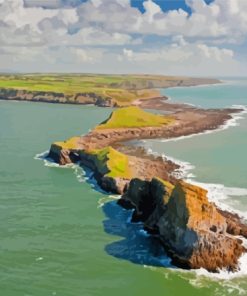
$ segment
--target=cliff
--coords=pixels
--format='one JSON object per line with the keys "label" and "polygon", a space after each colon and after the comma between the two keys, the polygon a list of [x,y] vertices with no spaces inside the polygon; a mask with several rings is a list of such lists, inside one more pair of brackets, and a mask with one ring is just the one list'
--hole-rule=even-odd
{"label": "cliff", "polygon": [[48,91],[43,91],[25,90],[10,88],[0,88],[0,99],[4,100],[6,99],[10,100],[25,101],[42,102],[51,103],[74,104],[93,104],[97,106],[104,107],[112,107],[117,106],[117,103],[110,97],[98,95],[93,92],[80,93],[72,94],[67,94],[62,92]]}
{"label": "cliff", "polygon": [[130,182],[129,188],[118,202],[122,206],[128,209],[135,208],[132,217],[133,222],[142,221],[146,230],[158,237],[171,257],[174,264],[181,267],[194,269],[202,267],[210,271],[215,272],[223,268],[233,272],[237,269],[239,257],[246,251],[242,244],[241,240],[229,234],[227,226],[227,220],[207,198],[207,191],[199,187],[186,183],[182,181],[178,181],[175,187],[160,180],[154,179],[150,182],[135,179]]}
{"label": "cliff", "polygon": [[146,180],[151,180],[156,174],[167,180],[174,182],[174,178],[171,173],[179,167],[170,161],[165,161],[160,157],[153,157],[141,155],[134,155],[122,153],[110,146],[105,147],[101,149],[88,149],[88,143],[84,145],[83,140],[79,137],[75,137],[63,142],[56,142],[52,144],[47,158],[49,158],[62,165],[73,163],[80,163],[81,166],[91,169],[94,177],[101,188],[109,192],[120,194],[122,194],[132,178],[137,177]]}

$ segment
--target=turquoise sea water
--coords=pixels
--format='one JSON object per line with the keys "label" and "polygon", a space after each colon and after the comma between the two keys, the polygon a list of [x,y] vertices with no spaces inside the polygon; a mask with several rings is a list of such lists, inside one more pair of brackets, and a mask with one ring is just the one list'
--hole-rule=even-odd
{"label": "turquoise sea water", "polygon": [[[128,222],[131,213],[120,208],[112,198],[105,194],[94,190],[86,180],[80,168],[62,168],[46,166],[43,161],[35,159],[36,155],[48,149],[51,142],[84,133],[108,116],[111,110],[103,108],[36,103],[24,103],[0,101],[0,277],[0,296],[35,296],[60,295],[64,296],[153,295],[177,296],[182,295],[246,295],[246,275],[233,277],[223,274],[219,277],[211,276],[203,271],[182,271],[169,266],[169,259],[150,237],[141,231],[141,225],[133,225]],[[240,121],[241,125],[215,134],[200,136],[178,142],[148,142],[152,149],[192,163],[196,167],[193,171],[198,181],[223,184],[228,187],[247,188],[246,179],[246,140],[247,118]],[[245,211],[246,207],[245,196],[234,196],[226,200],[228,204]],[[192,87],[182,91],[194,100]],[[227,99],[227,105],[244,103],[233,99]],[[204,88],[198,88],[203,96],[197,95],[197,99],[202,105]],[[223,107],[224,99],[218,95],[214,100],[220,100]],[[178,89],[170,89],[166,93],[181,91]],[[246,95],[247,86],[240,86],[246,89],[241,95]]]}

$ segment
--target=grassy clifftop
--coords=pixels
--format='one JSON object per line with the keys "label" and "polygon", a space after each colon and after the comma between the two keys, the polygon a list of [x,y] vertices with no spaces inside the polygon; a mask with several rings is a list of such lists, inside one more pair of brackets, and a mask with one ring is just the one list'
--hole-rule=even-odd
{"label": "grassy clifftop", "polygon": [[89,154],[94,161],[96,166],[97,166],[98,170],[102,175],[114,178],[118,177],[121,178],[125,178],[130,179],[132,176],[131,171],[129,167],[129,163],[127,155],[121,153],[109,146],[99,150],[90,151]]}
{"label": "grassy clifftop", "polygon": [[72,150],[77,148],[78,146],[78,140],[81,138],[79,137],[73,137],[65,141],[61,142],[54,142],[53,145],[55,145],[61,148],[62,149],[66,149],[70,150],[70,149]]}
{"label": "grassy clifftop", "polygon": [[37,101],[57,102],[66,103],[73,103],[77,104],[90,103],[105,106],[124,106],[129,105],[134,101],[138,99],[148,99],[160,96],[158,89],[167,87],[192,85],[217,82],[216,80],[191,78],[185,77],[177,77],[154,75],[116,75],[82,74],[17,74],[15,75],[0,75],[0,98]]}
{"label": "grassy clifftop", "polygon": [[97,126],[96,129],[124,128],[145,127],[157,127],[169,124],[175,121],[174,120],[171,116],[158,115],[147,112],[138,107],[134,106],[130,107],[120,108],[112,112],[112,113],[108,120]]}
{"label": "grassy clifftop", "polygon": [[73,161],[70,154],[72,152],[77,154],[77,158],[87,160],[99,174],[106,177],[115,178],[131,179],[133,177],[129,162],[129,157],[113,148],[112,148],[110,143],[105,143],[104,147],[91,146],[87,146],[88,141],[94,143],[97,139],[102,142],[102,139],[98,138],[98,136],[102,130],[109,132],[104,129],[116,129],[121,128],[120,132],[124,129],[128,130],[129,128],[148,127],[160,127],[174,122],[173,118],[169,116],[158,115],[145,111],[136,106],[126,107],[114,110],[108,120],[95,128],[91,133],[89,137],[85,140],[85,135],[83,143],[82,138],[78,137],[73,137],[65,141],[53,143],[50,152],[51,157],[55,157],[61,164],[61,156],[62,158],[62,164]]}

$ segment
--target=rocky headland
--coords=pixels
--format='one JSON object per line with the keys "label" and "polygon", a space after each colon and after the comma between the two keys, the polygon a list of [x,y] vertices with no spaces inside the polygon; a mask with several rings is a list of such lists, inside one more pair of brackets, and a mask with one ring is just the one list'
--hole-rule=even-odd
{"label": "rocky headland", "polygon": [[109,118],[86,135],[81,137],[74,137],[63,142],[54,142],[47,157],[62,165],[75,162],[92,170],[93,175],[100,187],[108,192],[121,194],[118,204],[127,209],[133,209],[132,222],[142,222],[144,229],[152,235],[156,236],[172,259],[173,264],[183,268],[204,268],[214,273],[223,268],[230,271],[236,271],[238,267],[238,260],[246,251],[239,236],[247,237],[247,228],[243,221],[237,215],[218,209],[214,204],[209,202],[207,196],[207,191],[197,186],[189,184],[177,177],[178,165],[162,157],[157,157],[147,154],[144,149],[130,145],[125,141],[137,139],[169,138],[192,134],[218,128],[232,118],[233,113],[241,111],[232,109],[216,110],[201,110],[191,107],[179,105],[172,110],[171,114],[167,115],[149,113],[138,107],[131,107],[116,109]]}

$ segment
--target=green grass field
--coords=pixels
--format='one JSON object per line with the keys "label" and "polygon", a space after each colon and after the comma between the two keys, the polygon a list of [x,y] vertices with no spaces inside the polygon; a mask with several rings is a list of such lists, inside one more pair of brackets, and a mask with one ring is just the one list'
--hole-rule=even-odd
{"label": "green grass field", "polygon": [[96,129],[100,129],[121,128],[146,127],[157,127],[169,124],[175,121],[174,120],[171,116],[158,115],[147,112],[138,107],[134,106],[129,106],[131,107],[120,108],[112,112],[112,113],[108,120],[101,124],[96,127]]}
{"label": "green grass field", "polygon": [[109,146],[102,149],[98,150],[91,151],[88,153],[95,157],[95,161],[99,171],[104,175],[110,177],[114,177],[112,178],[118,177],[130,179],[133,176],[129,167],[128,158],[125,154],[123,154]]}

